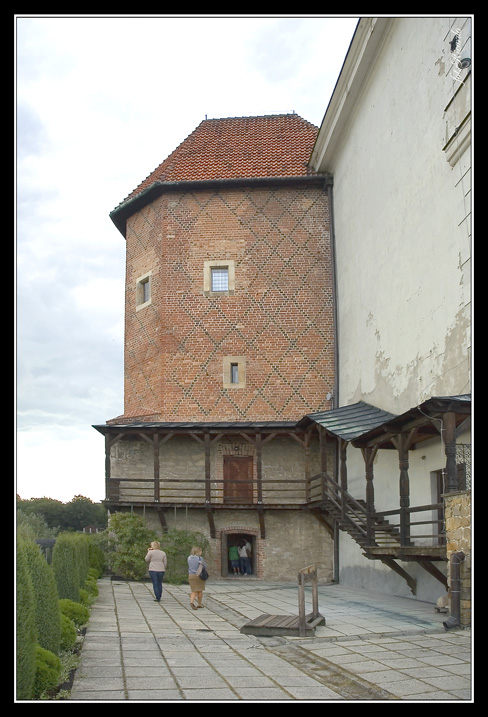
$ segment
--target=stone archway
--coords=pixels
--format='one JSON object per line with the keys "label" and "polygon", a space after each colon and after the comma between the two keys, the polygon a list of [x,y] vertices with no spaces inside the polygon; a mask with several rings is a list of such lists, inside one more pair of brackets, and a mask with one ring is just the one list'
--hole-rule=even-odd
{"label": "stone archway", "polygon": [[262,580],[263,574],[262,556],[263,554],[263,545],[264,541],[259,538],[259,530],[242,525],[225,528],[217,532],[217,543],[220,549],[221,578],[231,577],[232,573],[228,557],[228,548],[233,540],[247,539],[252,547],[251,565],[252,567],[252,576]]}

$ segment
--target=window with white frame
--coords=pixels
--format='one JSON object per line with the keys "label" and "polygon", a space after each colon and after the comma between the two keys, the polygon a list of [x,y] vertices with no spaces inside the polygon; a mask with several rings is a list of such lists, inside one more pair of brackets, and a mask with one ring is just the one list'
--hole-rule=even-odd
{"label": "window with white frame", "polygon": [[235,269],[233,260],[218,260],[214,261],[204,261],[203,294],[209,297],[228,296],[234,294],[235,288]]}

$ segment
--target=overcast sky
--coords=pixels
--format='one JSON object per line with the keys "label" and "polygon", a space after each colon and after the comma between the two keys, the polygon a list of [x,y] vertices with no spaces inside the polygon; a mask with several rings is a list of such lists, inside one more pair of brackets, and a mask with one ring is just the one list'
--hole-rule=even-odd
{"label": "overcast sky", "polygon": [[91,426],[123,414],[123,330],[125,243],[108,214],[205,119],[295,112],[320,127],[357,23],[357,18],[322,16],[287,17],[269,16],[240,17],[102,16],[15,16],[16,67],[16,491],[24,499],[44,496],[68,502],[78,493],[99,502],[104,496],[104,439]]}

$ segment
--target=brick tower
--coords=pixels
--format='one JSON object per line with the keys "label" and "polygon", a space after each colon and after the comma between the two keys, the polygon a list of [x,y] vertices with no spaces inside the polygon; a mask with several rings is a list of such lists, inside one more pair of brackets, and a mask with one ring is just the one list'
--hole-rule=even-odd
{"label": "brick tower", "polygon": [[308,163],[318,129],[295,114],[204,120],[110,215],[126,242],[124,414],[96,427],[106,438],[106,507],[139,512],[165,530],[184,525],[208,535],[211,545],[212,574],[228,577],[227,546],[245,539],[253,546],[252,574],[260,578],[283,579],[283,558],[292,577],[305,565],[316,563],[323,577],[331,577],[333,528],[323,516],[319,522],[313,502],[320,493],[326,460],[333,461],[335,454],[318,429],[303,429],[297,424],[305,415],[332,407],[327,398],[334,386],[333,283],[328,201],[328,177],[309,170]]}
{"label": "brick tower", "polygon": [[111,217],[125,235],[127,248],[126,281],[125,386],[124,418],[148,418],[166,421],[193,421],[297,419],[307,413],[327,408],[326,395],[332,391],[334,376],[332,277],[327,198],[323,179],[308,170],[307,162],[318,129],[295,114],[258,117],[206,120],[113,211]]}

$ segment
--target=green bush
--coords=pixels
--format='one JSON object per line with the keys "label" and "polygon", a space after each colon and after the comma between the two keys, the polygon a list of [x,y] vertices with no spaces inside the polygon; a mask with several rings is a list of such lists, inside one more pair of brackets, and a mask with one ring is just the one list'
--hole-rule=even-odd
{"label": "green bush", "polygon": [[36,612],[36,622],[38,642],[45,649],[58,654],[61,636],[61,616],[58,593],[53,571],[42,554],[38,545],[31,541],[25,541],[25,548],[29,571],[34,589],[34,593]]}
{"label": "green bush", "polygon": [[16,583],[16,692],[17,700],[27,700],[31,699],[36,670],[36,657],[35,646],[37,637],[35,601],[32,580],[30,576],[24,541],[18,538],[17,543],[16,570],[17,570]]}
{"label": "green bush", "polygon": [[52,652],[43,648],[39,645],[36,645],[36,670],[32,693],[34,698],[40,698],[44,692],[54,689],[59,683],[62,668],[60,659]]}
{"label": "green bush", "polygon": [[90,595],[90,596],[94,597],[98,596],[99,592],[96,580],[92,579],[93,578],[88,578],[85,582],[84,588]]}
{"label": "green bush", "polygon": [[60,650],[67,652],[72,650],[76,642],[77,638],[77,629],[75,624],[72,619],[62,613],[61,614],[61,633]]}
{"label": "green bush", "polygon": [[66,599],[60,599],[59,603],[62,614],[70,618],[74,622],[77,627],[81,627],[87,623],[89,618],[89,612],[88,608],[79,602]]}
{"label": "green bush", "polygon": [[204,557],[208,558],[209,544],[208,540],[201,534],[185,530],[172,529],[163,535],[160,540],[161,548],[167,555],[167,569],[165,573],[165,582],[172,584],[186,584],[188,581],[188,565],[187,560],[193,547],[198,546],[202,548]]}

